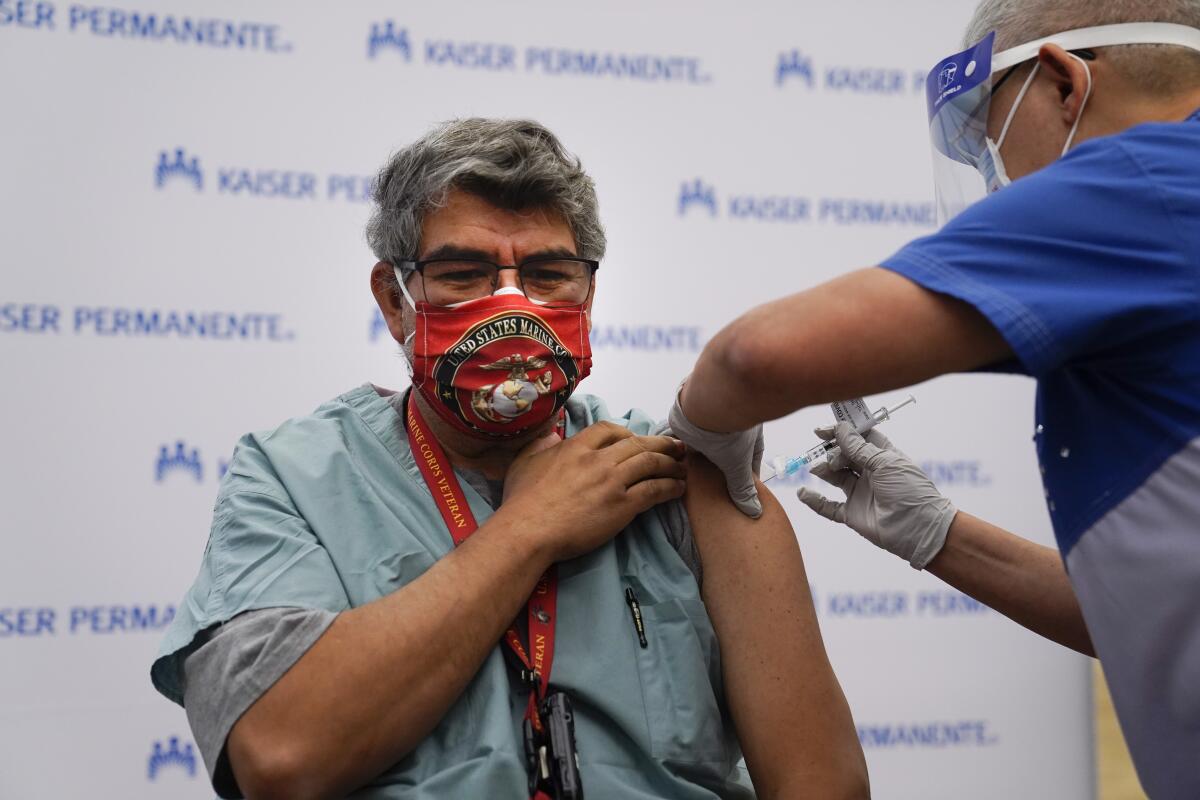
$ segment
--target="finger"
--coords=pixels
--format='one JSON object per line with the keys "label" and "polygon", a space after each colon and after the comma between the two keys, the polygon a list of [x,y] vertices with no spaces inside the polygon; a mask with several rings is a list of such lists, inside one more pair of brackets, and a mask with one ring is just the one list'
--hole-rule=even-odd
{"label": "finger", "polygon": [[669,478],[656,478],[639,482],[629,487],[627,491],[627,496],[634,505],[639,513],[661,503],[682,497],[686,488],[686,481]]}
{"label": "finger", "polygon": [[843,422],[838,424],[835,434],[835,438],[846,460],[860,471],[873,469],[878,466],[880,455],[885,452],[882,448],[868,442],[862,435],[858,433],[850,423]]}
{"label": "finger", "polygon": [[663,478],[684,479],[687,473],[686,463],[666,454],[646,450],[618,464],[616,468],[617,475],[627,487],[648,479]]}
{"label": "finger", "polygon": [[819,493],[802,487],[797,491],[797,497],[802,503],[821,516],[838,523],[845,523],[845,503],[838,502],[830,500]]}
{"label": "finger", "polygon": [[849,470],[836,470],[828,463],[822,463],[810,470],[811,474],[827,483],[840,489],[849,495],[856,484],[858,477]]}
{"label": "finger", "polygon": [[735,487],[727,483],[730,498],[741,513],[753,519],[759,518],[762,514],[762,506],[753,479],[751,482]]}
{"label": "finger", "polygon": [[762,513],[762,506],[758,496],[756,485],[756,473],[753,464],[745,460],[734,465],[722,467],[726,481],[726,487],[730,498],[739,511],[751,518],[757,519]]}
{"label": "finger", "polygon": [[873,427],[866,435],[866,440],[870,443],[883,450],[896,450],[895,446],[891,442],[888,437],[881,432],[878,427]]}
{"label": "finger", "polygon": [[525,445],[517,454],[515,459],[520,459],[530,457],[538,453],[556,446],[562,442],[557,433],[553,431],[549,431],[540,437]]}
{"label": "finger", "polygon": [[762,425],[758,425],[752,459],[752,467],[753,471],[756,475],[760,473],[765,446],[763,430]]}
{"label": "finger", "polygon": [[580,433],[572,437],[571,441],[592,449],[598,449],[606,447],[635,435],[625,427],[606,421],[601,421],[590,426]]}
{"label": "finger", "polygon": [[686,447],[683,442],[673,437],[667,436],[644,436],[632,435],[609,445],[606,449],[606,455],[614,465],[619,464],[644,452],[662,453],[678,460],[682,459],[686,454]]}
{"label": "finger", "polygon": [[836,425],[829,425],[827,426],[821,426],[814,429],[814,433],[820,438],[827,441],[833,438],[836,427]]}

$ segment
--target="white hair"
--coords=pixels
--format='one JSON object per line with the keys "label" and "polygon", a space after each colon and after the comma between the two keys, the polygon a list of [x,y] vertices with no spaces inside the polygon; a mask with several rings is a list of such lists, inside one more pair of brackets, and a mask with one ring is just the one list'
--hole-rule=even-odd
{"label": "white hair", "polygon": [[[1200,0],[981,0],[967,28],[964,45],[970,46],[995,30],[997,51],[1072,29],[1126,22],[1168,22],[1200,28]],[[1102,49],[1118,70],[1138,88],[1150,94],[1169,95],[1200,86],[1200,52],[1182,47],[1167,45],[1121,45]]]}

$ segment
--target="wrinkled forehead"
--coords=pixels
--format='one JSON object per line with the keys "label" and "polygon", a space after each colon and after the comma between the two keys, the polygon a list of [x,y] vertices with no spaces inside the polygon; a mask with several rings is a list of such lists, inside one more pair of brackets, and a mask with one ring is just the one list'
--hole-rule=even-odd
{"label": "wrinkled forehead", "polygon": [[421,258],[428,258],[432,252],[456,248],[460,251],[452,254],[494,259],[520,258],[535,254],[575,255],[576,249],[575,239],[570,226],[560,212],[542,205],[532,205],[524,207],[504,207],[483,196],[460,189],[451,189],[440,205],[430,210],[423,218],[419,249]]}

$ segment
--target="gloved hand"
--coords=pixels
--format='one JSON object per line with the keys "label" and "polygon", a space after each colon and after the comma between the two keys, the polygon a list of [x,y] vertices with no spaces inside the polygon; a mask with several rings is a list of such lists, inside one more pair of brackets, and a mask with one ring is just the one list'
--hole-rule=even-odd
{"label": "gloved hand", "polygon": [[877,429],[870,430],[864,439],[849,423],[843,422],[834,427],[816,429],[817,435],[826,440],[835,439],[840,449],[833,452],[828,460],[812,469],[810,473],[846,492],[846,502],[833,501],[810,489],[800,488],[797,494],[802,502],[823,517],[846,525],[876,545],[908,561],[913,568],[922,569],[940,552],[957,510],[910,458],[900,451]]}
{"label": "gloved hand", "polygon": [[762,513],[762,507],[754,484],[761,465],[764,448],[762,425],[744,431],[725,433],[712,432],[695,426],[684,414],[680,404],[681,386],[669,415],[668,420],[671,434],[703,455],[723,473],[731,500],[741,512],[752,518],[758,518]]}

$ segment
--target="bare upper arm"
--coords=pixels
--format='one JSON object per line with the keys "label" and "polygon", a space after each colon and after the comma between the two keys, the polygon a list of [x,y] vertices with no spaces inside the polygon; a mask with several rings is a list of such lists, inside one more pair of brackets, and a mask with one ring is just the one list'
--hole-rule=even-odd
{"label": "bare upper arm", "polygon": [[688,486],[685,502],[704,568],[703,598],[720,642],[726,695],[752,777],[761,797],[864,797],[868,795],[866,769],[849,708],[825,652],[798,543],[786,514],[771,493],[759,484],[764,512],[757,521],[744,516],[729,501],[721,474],[705,460],[694,455],[689,459]]}
{"label": "bare upper arm", "polygon": [[711,399],[723,409],[696,408],[698,424],[719,420],[723,430],[740,429],[761,420],[776,418],[803,407],[905,387],[947,373],[965,371],[1001,361],[1012,354],[1007,342],[983,315],[967,303],[925,289],[901,275],[879,267],[856,271],[753,309],[716,335],[702,356],[693,377],[707,387],[717,375],[744,388],[740,410],[729,410],[725,397]]}

